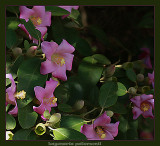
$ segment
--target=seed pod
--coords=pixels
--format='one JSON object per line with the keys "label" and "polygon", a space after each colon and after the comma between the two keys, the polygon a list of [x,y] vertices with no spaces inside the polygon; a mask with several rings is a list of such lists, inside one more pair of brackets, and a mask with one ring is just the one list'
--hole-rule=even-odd
{"label": "seed pod", "polygon": [[12,140],[14,134],[10,131],[6,131],[6,140]]}
{"label": "seed pod", "polygon": [[32,57],[34,57],[36,55],[37,47],[38,46],[31,46],[27,51],[26,55]]}
{"label": "seed pod", "polygon": [[50,123],[52,125],[53,125],[59,122],[61,118],[61,114],[60,113],[56,113],[54,114],[50,117],[49,121],[46,122]]}
{"label": "seed pod", "polygon": [[137,93],[137,89],[133,87],[131,87],[128,89],[128,93],[133,94],[131,95],[135,95]]}
{"label": "seed pod", "polygon": [[46,132],[46,128],[44,124],[42,123],[40,123],[36,125],[35,129],[35,133],[38,135],[42,135]]}
{"label": "seed pod", "polygon": [[79,100],[74,104],[73,108],[76,110],[79,110],[83,108],[84,106],[84,100]]}
{"label": "seed pod", "polygon": [[113,111],[106,111],[107,116],[112,117],[114,115]]}
{"label": "seed pod", "polygon": [[18,47],[13,48],[12,50],[14,57],[17,57],[21,55],[22,53],[22,49]]}
{"label": "seed pod", "polygon": [[137,81],[139,82],[143,82],[144,80],[144,75],[142,74],[138,74],[137,77]]}

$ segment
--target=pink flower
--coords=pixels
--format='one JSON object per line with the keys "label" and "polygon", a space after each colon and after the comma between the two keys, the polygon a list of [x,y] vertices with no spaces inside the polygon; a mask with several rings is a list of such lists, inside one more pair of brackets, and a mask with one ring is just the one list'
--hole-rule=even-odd
{"label": "pink flower", "polygon": [[152,83],[153,89],[154,87],[154,70],[152,74],[150,73],[148,73],[149,83]]}
{"label": "pink flower", "polygon": [[66,70],[69,70],[69,72],[72,68],[72,63],[74,55],[70,53],[73,53],[75,49],[75,48],[69,44],[66,40],[63,40],[59,46],[58,45],[57,43],[53,42],[49,42],[45,41],[41,43],[42,51],[45,53],[46,57],[46,61],[41,63],[41,67],[40,70],[41,74],[45,74],[52,73],[52,76],[56,78],[58,78],[64,81],[68,80],[67,79],[66,72]]}
{"label": "pink flower", "polygon": [[144,118],[151,117],[149,118],[154,118],[153,114],[152,113],[152,109],[154,109],[154,102],[153,95],[149,94],[151,95],[142,94],[141,96],[134,96],[136,97],[129,99],[133,102],[134,106],[132,110],[133,114],[133,119],[137,119],[142,113],[142,115]]}
{"label": "pink flower", "polygon": [[151,59],[150,58],[150,52],[149,48],[142,48],[139,50],[143,51],[139,56],[139,58],[143,60],[145,65],[146,65],[146,68],[151,69],[152,69]]}
{"label": "pink flower", "polygon": [[[59,7],[64,9],[70,12],[71,14],[72,9],[78,10],[77,9],[80,7],[78,6],[59,6]],[[67,15],[62,16],[63,19],[68,16],[69,16],[69,14]]]}
{"label": "pink flower", "polygon": [[150,140],[153,140],[154,138],[153,139],[153,134],[151,132],[147,131],[142,131],[140,134],[140,138],[144,140],[148,140],[146,139]]}
{"label": "pink flower", "polygon": [[11,74],[6,74],[6,78],[9,78],[11,81],[11,86],[10,87],[6,89],[6,105],[9,104],[11,104],[15,106],[14,109],[13,109],[7,113],[10,114],[14,116],[17,116],[18,112],[18,109],[16,100],[15,96],[16,90],[16,85],[13,78]]}
{"label": "pink flower", "polygon": [[104,112],[101,116],[96,119],[93,124],[89,125],[85,124],[81,127],[81,133],[82,133],[86,136],[88,140],[112,140],[117,136],[118,132],[118,130],[119,122],[114,123],[116,124],[110,123],[111,121],[110,117],[106,115],[106,112]]}
{"label": "pink flower", "polygon": [[[51,24],[51,12],[45,12],[45,6],[34,6],[32,7],[34,8],[30,9],[25,6],[20,6],[20,19],[25,19],[27,23],[29,20],[30,19],[38,31],[39,30],[41,33],[41,38],[43,42],[43,38],[47,31],[47,27],[45,26],[50,26]],[[28,31],[26,29],[23,24],[20,24],[19,27],[21,27],[23,31],[24,31],[28,34],[30,39],[32,40],[33,38],[34,43],[37,43],[38,40],[35,39],[30,36]]]}
{"label": "pink flower", "polygon": [[34,87],[35,95],[36,97],[39,101],[41,103],[39,107],[37,107],[33,106],[33,110],[39,114],[41,114],[41,118],[44,119],[46,119],[43,116],[44,111],[47,110],[50,112],[51,111],[51,107],[56,107],[57,105],[56,100],[57,102],[57,97],[56,99],[54,95],[53,94],[53,93],[58,83],[57,81],[53,80],[52,81],[51,77],[49,81],[46,81],[46,85],[45,88],[43,88],[39,86]]}

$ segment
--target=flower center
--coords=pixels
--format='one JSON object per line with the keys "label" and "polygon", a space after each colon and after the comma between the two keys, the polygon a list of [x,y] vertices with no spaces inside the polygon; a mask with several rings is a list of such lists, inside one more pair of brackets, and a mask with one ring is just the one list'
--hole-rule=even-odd
{"label": "flower center", "polygon": [[65,61],[63,57],[58,54],[53,54],[51,57],[52,62],[56,63],[58,65],[63,66],[65,63]]}
{"label": "flower center", "polygon": [[49,105],[54,104],[55,104],[57,100],[57,98],[53,97],[48,98],[44,97],[43,100],[44,103],[47,104],[51,104]]}
{"label": "flower center", "polygon": [[15,96],[17,99],[24,99],[26,95],[26,93],[23,89],[22,91],[16,93]]}
{"label": "flower center", "polygon": [[98,126],[96,128],[96,132],[101,139],[104,139],[106,137],[106,133],[103,131],[102,127]]}
{"label": "flower center", "polygon": [[150,109],[150,105],[147,103],[142,103],[140,107],[141,110],[144,111],[144,112],[149,110]]}
{"label": "flower center", "polygon": [[31,16],[30,18],[33,24],[36,25],[40,25],[42,23],[42,19],[39,17]]}

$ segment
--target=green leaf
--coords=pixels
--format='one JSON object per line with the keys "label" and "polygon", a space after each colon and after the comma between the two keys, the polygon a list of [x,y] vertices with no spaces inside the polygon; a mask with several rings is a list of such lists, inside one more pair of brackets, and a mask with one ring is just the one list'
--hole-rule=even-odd
{"label": "green leaf", "polygon": [[59,104],[58,107],[59,110],[65,112],[72,112],[73,111],[71,106],[67,104]]}
{"label": "green leaf", "polygon": [[38,115],[36,112],[33,112],[33,107],[29,105],[26,106],[22,108],[18,108],[18,119],[20,126],[24,129],[28,129],[32,127],[33,127],[36,122]]}
{"label": "green leaf", "polygon": [[129,79],[134,82],[136,82],[136,74],[132,68],[130,68],[126,70],[126,74]]}
{"label": "green leaf", "polygon": [[32,130],[30,129],[22,129],[18,130],[15,134],[14,133],[13,140],[30,140],[27,138],[31,136],[29,136]]}
{"label": "green leaf", "polygon": [[30,45],[28,41],[26,39],[24,42],[24,47],[27,51],[30,47]]}
{"label": "green leaf", "polygon": [[29,18],[29,21],[27,22],[23,19],[21,19],[21,21],[24,25],[27,30],[32,37],[38,40],[42,39],[41,38],[41,32],[38,30],[36,28],[33,24],[31,20]]}
{"label": "green leaf", "polygon": [[62,116],[62,117],[61,121],[60,126],[66,128],[70,128],[76,130],[80,132],[81,128],[82,125],[86,123],[85,121],[84,123],[84,120],[78,117],[72,116]]}
{"label": "green leaf", "polygon": [[126,88],[122,83],[118,82],[117,83],[118,87],[117,96],[122,96],[126,94],[127,93],[127,89]]}
{"label": "green leaf", "polygon": [[44,118],[49,119],[51,116],[49,111],[47,110],[45,110],[43,114]]}
{"label": "green leaf", "polygon": [[15,47],[18,41],[18,39],[17,35],[14,30],[8,29],[6,31],[6,45],[8,48],[12,48]]}
{"label": "green leaf", "polygon": [[18,70],[18,83],[17,87],[18,91],[20,91],[24,90],[26,92],[26,96],[25,99],[16,101],[18,102],[18,107],[22,108],[32,101],[35,95],[34,91],[34,87],[36,86],[40,86],[43,87],[47,79],[47,75],[44,75],[40,74],[40,72],[41,60],[38,58],[30,58],[32,59],[28,59],[24,61],[23,61]]}
{"label": "green leaf", "polygon": [[89,83],[93,85],[96,85],[99,81],[101,77],[103,69],[103,67],[101,66],[99,66],[95,63],[97,63],[97,59],[96,61],[92,56],[88,56],[90,57],[86,57],[84,58],[79,66],[78,70],[78,74],[85,83]]}
{"label": "green leaf", "polygon": [[7,6],[7,11],[11,12],[12,13],[17,13],[18,15],[19,11],[19,6]]}
{"label": "green leaf", "polygon": [[54,129],[53,131],[54,137],[55,135],[55,140],[87,140],[85,135],[73,129],[65,128],[56,128],[58,129]]}
{"label": "green leaf", "polygon": [[16,121],[13,116],[12,116],[8,114],[6,114],[6,129],[9,130],[13,130],[16,126]]}
{"label": "green leaf", "polygon": [[16,30],[18,27],[19,23],[18,18],[14,17],[7,17],[6,19],[6,23],[7,29],[9,29]]}
{"label": "green leaf", "polygon": [[92,56],[96,61],[97,59],[97,63],[99,63],[103,65],[110,65],[111,63],[111,61],[105,56],[101,54],[96,54]]}
{"label": "green leaf", "polygon": [[117,97],[116,93],[118,89],[117,84],[116,82],[109,82],[111,81],[107,82],[103,85],[101,86],[100,90],[99,99],[99,103],[102,108],[107,108],[115,104],[117,100],[118,96]]}
{"label": "green leaf", "polygon": [[55,6],[45,6],[45,10],[48,11],[50,11],[52,14],[52,16],[61,16],[70,14],[70,12],[62,8]]}

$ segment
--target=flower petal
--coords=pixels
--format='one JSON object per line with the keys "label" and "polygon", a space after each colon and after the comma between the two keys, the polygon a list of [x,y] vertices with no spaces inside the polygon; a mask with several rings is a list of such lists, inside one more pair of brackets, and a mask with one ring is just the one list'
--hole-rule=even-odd
{"label": "flower petal", "polygon": [[46,81],[45,93],[44,97],[45,96],[46,98],[53,97],[53,93],[58,84],[58,81],[56,81],[50,78],[50,80],[48,81]]}
{"label": "flower petal", "polygon": [[34,11],[34,15],[41,18],[45,15],[45,6],[33,6],[32,10]]}
{"label": "flower petal", "polygon": [[53,63],[47,59],[47,60],[41,63],[40,73],[44,75],[55,71],[57,70],[57,65],[54,63]]}
{"label": "flower petal", "polygon": [[47,27],[37,27],[35,28],[41,32],[41,39],[43,42],[44,39],[43,38],[47,32]]}
{"label": "flower petal", "polygon": [[15,101],[15,106],[12,110],[7,113],[10,114],[16,117],[18,113],[18,109],[17,104]]}
{"label": "flower petal", "polygon": [[38,107],[33,106],[33,110],[39,114],[43,115],[42,114],[44,113],[45,109],[45,107],[43,103]]}
{"label": "flower petal", "polygon": [[114,137],[116,137],[118,133],[118,130],[119,122],[114,123],[106,124],[105,129],[106,130],[110,133],[112,133],[110,134]]}
{"label": "flower petal", "polygon": [[149,110],[142,113],[143,117],[145,118],[149,117],[153,119],[154,117],[152,111],[152,107],[150,106]]}
{"label": "flower petal", "polygon": [[74,56],[73,54],[66,53],[62,55],[64,58],[66,66],[66,70],[69,70],[69,72],[72,68],[72,64]]}
{"label": "flower petal", "polygon": [[19,7],[20,13],[20,19],[26,19],[24,20],[28,21],[30,17],[31,16],[35,13],[34,12],[33,10],[28,8],[25,6],[21,6]]}
{"label": "flower petal", "polygon": [[45,95],[45,89],[39,86],[35,86],[37,87],[34,87],[34,90],[36,98],[41,102],[39,103],[42,103],[44,95]]}
{"label": "flower petal", "polygon": [[132,110],[133,116],[134,121],[136,119],[143,113],[140,109],[141,108],[139,108],[135,106],[134,106]]}
{"label": "flower petal", "polygon": [[150,56],[148,56],[143,59],[144,61],[144,63],[148,69],[152,69],[152,66]]}
{"label": "flower petal", "polygon": [[73,53],[75,50],[76,49],[65,40],[63,38],[63,40],[59,46],[58,47],[56,51],[56,53],[61,53],[59,54],[64,53]]}
{"label": "flower petal", "polygon": [[42,24],[38,25],[41,26],[50,26],[51,24],[51,12],[45,12],[45,15],[43,15],[42,20]]}
{"label": "flower petal", "polygon": [[154,99],[149,99],[151,100],[146,101],[150,103],[153,109],[154,109]]}
{"label": "flower petal", "polygon": [[137,107],[140,107],[141,101],[141,97],[140,96],[136,96],[130,99]]}
{"label": "flower petal", "polygon": [[88,139],[93,139],[97,137],[97,133],[95,131],[93,127],[93,124],[89,125],[87,124],[83,124],[85,125],[81,126],[81,133],[83,133],[87,138]]}
{"label": "flower petal", "polygon": [[47,59],[50,60],[51,60],[52,53],[53,54],[56,50],[56,49],[58,46],[58,44],[54,42],[50,42],[44,41],[41,43],[42,50],[44,54],[45,53]]}
{"label": "flower petal", "polygon": [[67,79],[66,72],[66,65],[64,64],[63,66],[57,65],[57,66],[56,70],[52,72],[52,76],[56,78],[58,78],[64,81],[68,80]]}
{"label": "flower petal", "polygon": [[6,74],[6,78],[9,78],[11,81],[11,87],[6,89],[6,92],[10,92],[14,93],[16,90],[16,85],[14,80],[11,74]]}
{"label": "flower petal", "polygon": [[139,97],[141,97],[141,102],[148,101],[146,100],[153,99],[153,95],[152,94],[146,95],[147,94],[143,94]]}
{"label": "flower petal", "polygon": [[102,115],[95,120],[93,125],[95,129],[97,126],[105,126],[105,125],[110,123],[111,120],[109,116],[108,117],[105,111]]}

